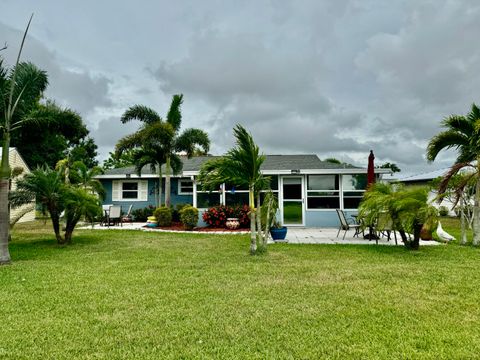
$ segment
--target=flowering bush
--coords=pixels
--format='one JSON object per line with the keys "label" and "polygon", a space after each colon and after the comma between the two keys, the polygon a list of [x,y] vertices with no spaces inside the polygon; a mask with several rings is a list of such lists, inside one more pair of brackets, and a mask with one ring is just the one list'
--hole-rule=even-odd
{"label": "flowering bush", "polygon": [[247,205],[239,206],[232,207],[232,206],[219,205],[211,208],[204,212],[202,216],[204,222],[211,226],[216,227],[226,227],[225,224],[228,218],[238,218],[240,223],[240,227],[247,227],[250,225],[249,212],[249,208]]}

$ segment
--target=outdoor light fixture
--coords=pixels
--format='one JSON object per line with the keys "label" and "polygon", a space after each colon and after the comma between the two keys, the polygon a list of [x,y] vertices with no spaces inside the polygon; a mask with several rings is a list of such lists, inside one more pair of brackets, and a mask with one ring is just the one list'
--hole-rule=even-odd
{"label": "outdoor light fixture", "polygon": [[131,174],[126,174],[126,178],[128,179],[131,178]]}
{"label": "outdoor light fixture", "polygon": [[291,174],[300,174],[300,170],[298,169],[292,169],[291,172]]}

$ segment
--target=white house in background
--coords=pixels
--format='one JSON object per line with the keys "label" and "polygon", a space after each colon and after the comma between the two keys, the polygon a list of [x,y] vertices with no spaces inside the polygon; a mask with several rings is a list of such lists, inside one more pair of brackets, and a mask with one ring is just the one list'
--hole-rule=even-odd
{"label": "white house in background", "polygon": [[[438,177],[442,177],[448,172],[449,168],[440,169],[432,171],[398,178],[393,181],[403,183],[407,186],[430,186],[432,181]],[[429,194],[429,200],[432,204],[434,206],[438,208],[445,205],[449,210],[449,215],[453,216],[456,214],[453,210],[453,203],[448,200],[443,200],[440,204],[434,200],[437,198],[437,191],[434,189],[432,189]]]}
{"label": "white house in background", "polygon": [[[23,170],[17,179],[22,177],[26,174],[30,173],[30,169],[16,148],[12,147],[9,150],[9,164],[12,170],[16,168],[20,168]],[[16,209],[12,209],[10,213],[10,218],[15,219],[23,213],[25,213],[18,222],[24,222],[31,221],[35,219],[35,202],[21,207]],[[11,185],[11,190],[16,190],[16,179],[13,179]],[[0,151],[0,161],[2,156]]]}

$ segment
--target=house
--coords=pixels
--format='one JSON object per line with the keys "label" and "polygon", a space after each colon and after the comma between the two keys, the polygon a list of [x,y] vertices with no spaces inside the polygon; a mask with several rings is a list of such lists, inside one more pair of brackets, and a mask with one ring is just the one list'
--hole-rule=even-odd
{"label": "house", "polygon": [[[10,220],[21,218],[17,222],[22,222],[33,221],[35,218],[35,204],[33,201],[32,204],[25,205],[21,207],[15,209],[11,209],[10,214]],[[9,164],[12,170],[21,169],[21,174],[17,177],[20,178],[26,174],[30,173],[30,169],[16,148],[12,147],[9,150]],[[11,190],[16,190],[16,179],[13,179],[11,185]],[[2,156],[0,151],[0,161]]]}
{"label": "house", "polygon": [[[367,181],[366,177],[367,169],[322,161],[315,155],[267,155],[261,170],[263,174],[271,178],[271,190],[279,196],[279,221],[288,226],[325,227],[338,225],[338,219],[335,209],[339,208],[355,214],[366,187]],[[189,203],[198,208],[201,212],[210,207],[221,204],[229,205],[248,204],[248,189],[235,186],[234,184],[223,184],[218,190],[211,192],[203,191],[196,180],[202,164],[215,156],[200,156],[184,160],[182,173],[171,178],[171,204]],[[105,174],[97,176],[106,189],[107,194],[104,204],[119,204],[125,211],[132,203],[134,208],[140,208],[155,204],[155,190],[158,185],[158,175],[152,173],[147,166],[138,177],[133,167],[108,170]],[[391,172],[387,169],[377,169],[379,176]]]}
{"label": "house", "polygon": [[[432,182],[437,178],[445,176],[449,169],[448,168],[441,169],[412,175],[399,178],[394,181],[399,182],[404,184],[406,186],[423,186],[432,187]],[[450,199],[443,199],[439,204],[436,200],[438,195],[437,189],[433,188],[429,191],[428,200],[431,204],[437,208],[443,207],[447,207],[450,216],[455,216],[454,205]]]}

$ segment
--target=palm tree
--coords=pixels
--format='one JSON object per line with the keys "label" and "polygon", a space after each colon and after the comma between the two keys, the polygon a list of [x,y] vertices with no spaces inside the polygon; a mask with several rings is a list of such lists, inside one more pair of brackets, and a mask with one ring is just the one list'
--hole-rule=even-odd
{"label": "palm tree", "polygon": [[0,59],[0,130],[2,146],[2,156],[0,166],[0,265],[10,263],[11,260],[8,248],[8,241],[10,236],[9,217],[9,199],[8,199],[11,170],[9,164],[9,148],[11,135],[13,131],[21,129],[28,121],[28,113],[38,101],[46,87],[48,82],[46,73],[30,63],[21,63],[20,58],[26,37],[32,18],[31,16],[23,36],[21,44],[14,67],[9,71],[3,66],[3,62]]}
{"label": "palm tree", "polygon": [[[437,212],[436,208],[428,204],[428,188],[424,187],[413,187],[405,188],[404,186],[379,183],[374,184],[365,192],[364,197],[359,207],[359,220],[364,224],[372,224],[382,217],[386,221],[391,221],[394,229],[399,232],[406,247],[415,250],[419,248],[420,232],[424,225],[430,229],[435,226],[437,218]],[[413,240],[406,234],[413,234]]]}
{"label": "palm tree", "polygon": [[473,238],[473,245],[480,245],[480,109],[473,103],[471,110],[466,116],[458,115],[452,115],[443,120],[442,125],[446,129],[433,137],[430,141],[427,148],[427,159],[433,162],[442,149],[448,149],[452,148],[458,150],[458,155],[454,165],[452,167],[446,180],[455,175],[463,168],[467,166],[472,166],[471,162],[476,162],[475,168],[476,186],[474,201]]}
{"label": "palm tree", "polygon": [[[63,175],[58,171],[45,167],[43,168],[38,168],[31,173],[26,175],[21,179],[17,181],[17,190],[11,193],[11,201],[13,207],[18,207],[36,200],[41,207],[43,213],[48,213],[52,221],[52,224],[56,238],[58,244],[70,244],[74,228],[82,216],[92,219],[101,213],[101,208],[99,199],[81,184],[77,185],[65,183]],[[63,237],[61,231],[60,218],[63,211],[65,214],[65,233]]]}
{"label": "palm tree", "polygon": [[162,177],[161,166],[165,163],[165,205],[170,207],[170,199],[171,191],[170,180],[172,173],[177,174],[181,169],[181,159],[178,153],[184,152],[189,159],[191,157],[198,152],[198,146],[202,149],[204,153],[208,152],[210,143],[207,133],[199,129],[191,128],[187,129],[180,133],[181,121],[181,106],[183,102],[183,94],[174,95],[165,122],[157,112],[152,109],[142,105],[135,105],[129,108],[122,116],[121,121],[125,123],[132,120],[138,120],[144,123],[137,132],[127,136],[120,140],[116,148],[117,154],[121,154],[123,151],[134,148],[142,149],[142,161],[137,159],[137,171],[145,166],[149,165],[157,169],[159,177],[160,187],[160,193],[158,197],[161,198],[161,185]]}
{"label": "palm tree", "polygon": [[12,207],[16,207],[36,201],[41,207],[42,213],[46,214],[48,212],[52,221],[52,224],[58,244],[63,244],[64,240],[61,235],[60,220],[61,214],[65,209],[62,199],[63,189],[65,185],[63,177],[60,172],[45,167],[43,168],[38,168],[17,181],[17,190],[11,193],[11,197]]}
{"label": "palm tree", "polygon": [[251,234],[250,253],[254,255],[257,251],[257,229],[260,233],[260,228],[259,224],[260,216],[256,216],[255,207],[255,195],[257,195],[257,208],[260,208],[260,191],[266,188],[269,183],[269,179],[263,176],[260,169],[265,159],[264,155],[260,153],[259,148],[255,143],[250,133],[238,123],[234,129],[234,135],[236,139],[236,146],[228,151],[223,157],[207,161],[202,167],[198,179],[204,190],[209,190],[218,189],[218,185],[226,182],[241,186],[248,186],[249,192],[250,220]]}
{"label": "palm tree", "polygon": [[70,173],[70,182],[82,188],[86,191],[98,196],[101,200],[105,199],[106,192],[101,182],[97,179],[95,179],[95,176],[103,174],[102,168],[98,166],[95,166],[90,169],[81,161],[75,161],[72,165]]}

